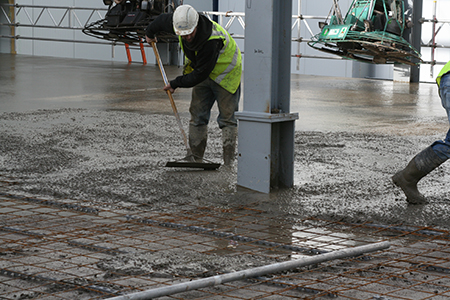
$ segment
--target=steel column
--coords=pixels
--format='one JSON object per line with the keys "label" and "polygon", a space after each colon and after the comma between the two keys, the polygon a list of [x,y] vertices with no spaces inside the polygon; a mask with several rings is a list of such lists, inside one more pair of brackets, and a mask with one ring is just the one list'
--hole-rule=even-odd
{"label": "steel column", "polygon": [[[413,0],[413,13],[412,18],[413,26],[411,29],[411,37],[410,44],[415,48],[421,53],[421,49],[422,41],[421,43],[422,31],[422,24],[419,22],[422,18],[423,4],[423,0]],[[411,82],[419,82],[420,78],[420,66],[411,66]]]}
{"label": "steel column", "polygon": [[290,72],[292,1],[262,0],[255,1],[246,0],[245,14],[246,18],[245,39],[244,103],[242,112],[236,113],[239,121],[238,154],[238,186],[265,193],[269,193],[272,188],[287,187],[293,187],[294,159],[294,124],[299,114],[290,113]]}

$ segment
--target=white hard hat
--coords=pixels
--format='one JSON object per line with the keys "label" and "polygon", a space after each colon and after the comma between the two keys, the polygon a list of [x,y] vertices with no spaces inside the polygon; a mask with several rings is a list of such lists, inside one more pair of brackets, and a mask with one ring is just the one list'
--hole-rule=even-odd
{"label": "white hard hat", "polygon": [[196,27],[198,23],[199,15],[197,11],[193,7],[189,5],[182,5],[177,7],[173,15],[173,25],[175,33],[180,36],[188,35],[192,33]]}

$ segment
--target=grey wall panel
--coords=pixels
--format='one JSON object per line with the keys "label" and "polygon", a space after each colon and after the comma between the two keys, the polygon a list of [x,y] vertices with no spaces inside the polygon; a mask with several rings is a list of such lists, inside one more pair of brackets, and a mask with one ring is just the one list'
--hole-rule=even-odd
{"label": "grey wall panel", "polygon": [[212,11],[213,7],[212,6],[213,1],[211,0],[186,0],[182,3],[187,4],[188,4],[192,6],[198,11]]}
{"label": "grey wall panel", "polygon": [[[9,39],[4,38],[0,38],[0,53],[10,53],[11,51],[11,40]],[[9,27],[4,26],[0,26],[0,35],[10,35],[11,33],[11,31]],[[1,13],[0,14],[0,23],[5,23],[7,20],[5,16]],[[0,4],[4,4],[8,3],[8,0],[0,0]]]}

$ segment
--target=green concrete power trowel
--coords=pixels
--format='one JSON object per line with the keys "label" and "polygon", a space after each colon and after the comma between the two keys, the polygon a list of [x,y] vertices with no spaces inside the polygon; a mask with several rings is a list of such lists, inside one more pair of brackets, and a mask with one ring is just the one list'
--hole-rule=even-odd
{"label": "green concrete power trowel", "polygon": [[[187,151],[187,156],[180,160],[174,161],[170,161],[166,163],[166,167],[183,168],[194,168],[208,170],[214,170],[218,169],[221,165],[220,163],[216,163],[197,157],[193,154],[188,142],[187,136],[184,130],[171,92],[168,89],[167,92],[175,116]],[[151,45],[154,51],[157,62],[163,79],[165,84],[168,85],[169,83],[155,42],[152,42]]]}

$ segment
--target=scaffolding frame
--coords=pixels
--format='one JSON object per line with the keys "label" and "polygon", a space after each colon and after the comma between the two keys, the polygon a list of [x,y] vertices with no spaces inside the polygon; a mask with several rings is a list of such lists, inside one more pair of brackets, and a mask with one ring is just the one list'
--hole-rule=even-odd
{"label": "scaffolding frame", "polygon": [[441,30],[446,24],[450,24],[450,20],[442,19],[437,20],[437,1],[434,1],[433,10],[433,17],[430,19],[423,18],[418,21],[422,24],[427,23],[432,23],[432,32],[431,39],[426,43],[423,41],[421,41],[422,47],[426,47],[431,48],[431,61],[425,62],[424,63],[430,64],[430,77],[433,77],[434,73],[434,69],[435,65],[444,65],[448,62],[437,62],[435,58],[436,58],[436,49],[450,49],[450,45],[444,45],[436,43],[436,38],[438,34]]}
{"label": "scaffolding frame", "polygon": [[[107,8],[68,7],[70,6],[53,6],[31,5],[9,4],[0,4],[0,11],[6,19],[8,23],[0,23],[0,26],[21,27],[46,28],[49,29],[67,29],[78,30],[82,29],[93,20],[94,15],[100,18],[104,18],[104,13],[102,16],[101,12],[107,12]],[[81,11],[88,11],[89,15],[85,22],[81,22],[79,15]],[[52,24],[42,24],[44,14],[47,14]],[[25,16],[27,23],[19,23],[15,20],[20,16]],[[12,8],[15,10],[13,19],[7,14],[7,10]],[[37,16],[33,17],[29,14],[32,9],[37,9]],[[56,17],[56,11],[62,11],[62,17]]]}
{"label": "scaffolding frame", "polygon": [[[88,24],[93,21],[95,17],[103,19],[107,11],[107,8],[98,8],[59,6],[30,5],[10,4],[0,4],[0,14],[5,17],[7,23],[0,23],[0,26],[9,26],[13,28],[22,27],[75,30],[81,30]],[[320,55],[306,55],[301,53],[301,43],[310,41],[315,34],[308,22],[313,20],[322,21],[328,18],[325,16],[319,16],[303,15],[301,12],[301,5],[302,1],[298,0],[298,9],[297,14],[292,15],[292,32],[296,31],[296,36],[292,38],[292,42],[297,43],[297,53],[290,55],[297,59],[297,68],[298,70],[300,58],[330,59],[339,60],[343,59],[339,57]],[[432,57],[430,61],[423,61],[423,64],[430,64],[430,73],[433,74],[435,65],[443,65],[447,62],[436,62],[435,57],[436,49],[449,49],[450,45],[441,45],[436,43],[436,36],[445,24],[450,24],[450,20],[440,19],[438,20],[436,16],[437,6],[437,1],[434,1],[434,14],[431,19],[421,18],[420,25],[428,22],[433,23],[432,39],[427,42],[421,41],[421,47],[432,48]],[[201,12],[211,19],[216,15],[220,25],[229,30],[233,24],[238,23],[243,30],[245,30],[245,13],[241,12],[234,12],[230,11],[226,12],[205,11]],[[34,37],[18,35],[16,30],[13,30],[11,35],[0,35],[0,38],[8,38],[16,40],[20,39],[29,40],[52,41],[77,43],[98,44],[116,46],[117,42],[106,42],[69,39],[55,39],[43,37]],[[306,31],[311,36],[307,37],[302,36],[302,26],[306,27]],[[233,34],[233,37],[237,39],[244,39],[245,35]],[[23,20],[28,21],[23,23],[16,22],[17,18],[24,16]],[[88,12],[87,17],[84,21],[81,12]],[[10,18],[9,10],[14,10],[14,17]],[[50,23],[45,23],[45,20],[50,20]],[[43,18],[45,14],[50,18]],[[36,11],[30,14],[31,9]],[[114,49],[111,54],[114,58]],[[140,46],[135,49],[141,50]],[[33,13],[37,16],[33,17]]]}
{"label": "scaffolding frame", "polygon": [[[57,6],[27,5],[12,4],[0,4],[0,12],[6,19],[7,23],[0,23],[0,26],[41,28],[54,29],[80,30],[93,21],[94,15],[103,20],[108,9],[104,8],[95,8],[79,7]],[[315,34],[308,23],[308,20],[325,20],[327,16],[305,16],[301,14],[301,0],[298,0],[298,14],[292,16],[293,22],[292,27],[292,31],[297,30],[297,36],[291,40],[298,43],[297,54],[292,54],[292,57],[301,58],[317,58],[342,60],[342,58],[337,57],[314,55],[304,55],[300,53],[300,44],[304,42],[308,42]],[[245,13],[241,12],[225,12],[203,11],[202,13],[212,20],[213,16],[218,16],[218,23],[228,31],[235,22],[239,23],[242,29],[245,30]],[[109,43],[105,42],[70,39],[54,39],[43,37],[37,37],[23,36],[14,34],[12,35],[0,35],[0,38],[8,38],[16,40],[21,39],[28,40],[51,41],[110,45],[114,46],[118,44],[114,42]],[[301,27],[302,23],[310,34],[310,38],[301,37]],[[10,9],[15,9],[14,18],[10,18],[7,12]],[[89,12],[88,17],[84,21],[79,12]],[[232,34],[235,39],[245,39],[244,35]],[[46,24],[43,15],[48,15],[51,22]],[[26,23],[21,23],[15,20],[23,16]],[[36,17],[32,17],[31,10],[36,10]],[[58,13],[63,15],[57,18]]]}

